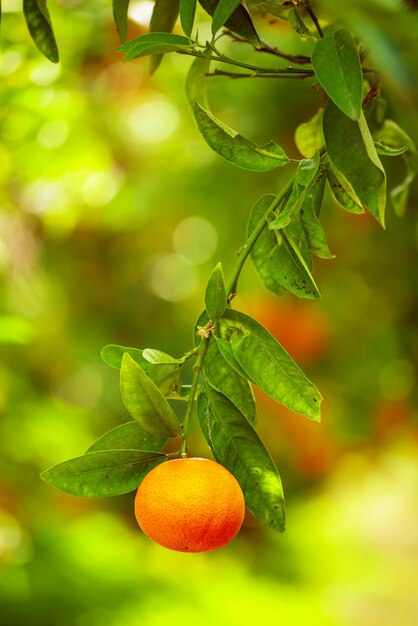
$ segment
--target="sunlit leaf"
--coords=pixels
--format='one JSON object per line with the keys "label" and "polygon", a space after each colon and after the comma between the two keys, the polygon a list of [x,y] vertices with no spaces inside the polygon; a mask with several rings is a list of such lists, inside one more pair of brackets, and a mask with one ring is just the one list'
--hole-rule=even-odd
{"label": "sunlit leaf", "polygon": [[270,230],[278,230],[287,226],[299,211],[309,188],[318,172],[320,159],[318,151],[312,158],[300,160],[294,179],[292,190],[289,196],[280,209],[277,216],[269,225]]}
{"label": "sunlit leaf", "polygon": [[327,179],[334,197],[337,202],[341,207],[354,214],[361,214],[365,213],[365,209],[363,207],[352,186],[338,170],[333,165],[329,159],[326,159],[325,164]]}
{"label": "sunlit leaf", "polygon": [[177,359],[168,354],[156,349],[147,348],[143,350],[142,355],[145,360],[152,364],[180,364],[184,363],[185,359],[184,357]]}
{"label": "sunlit leaf", "polygon": [[299,151],[304,157],[309,158],[313,156],[315,152],[320,150],[324,144],[324,141],[322,127],[322,120],[323,110],[322,108],[309,120],[301,124],[296,128],[295,135],[295,142]]}
{"label": "sunlit leaf", "polygon": [[227,305],[227,297],[223,273],[221,264],[219,263],[212,272],[207,285],[205,293],[205,302],[206,310],[211,321],[216,322],[222,315]]}
{"label": "sunlit leaf", "polygon": [[280,146],[272,141],[265,145],[259,146],[247,139],[218,120],[209,112],[196,103],[194,106],[194,111],[197,124],[203,137],[210,147],[221,156],[235,165],[244,169],[261,172],[268,171],[287,164],[291,161]]}
{"label": "sunlit leaf", "polygon": [[219,0],[217,6],[213,15],[212,24],[212,34],[216,34],[218,30],[222,27],[234,12],[240,4],[242,0]]}
{"label": "sunlit leaf", "polygon": [[[278,244],[276,235],[266,227],[262,232],[255,243],[251,251],[251,258],[263,284],[268,289],[277,295],[282,295],[284,288],[274,276],[274,271],[272,259],[272,255]],[[267,194],[258,199],[252,210],[249,219],[247,233],[249,237],[264,215],[265,216],[271,206],[274,206],[275,196],[271,194]]]}
{"label": "sunlit leaf", "polygon": [[230,341],[234,355],[249,379],[275,400],[290,409],[315,421],[320,421],[320,407],[322,396],[276,339],[258,322],[245,314],[232,309],[227,309],[221,322],[220,331],[223,338]]}
{"label": "sunlit leaf", "polygon": [[204,364],[204,375],[206,380],[215,388],[226,396],[243,414],[250,422],[254,423],[256,418],[256,412],[255,403],[251,387],[246,378],[242,376],[228,363],[220,349],[220,344],[225,343],[230,346],[229,342],[226,342],[221,339],[212,338],[209,344]]}
{"label": "sunlit leaf", "polygon": [[180,21],[184,32],[190,37],[192,32],[195,15],[196,10],[197,0],[180,0]]}
{"label": "sunlit leaf", "polygon": [[301,224],[306,236],[309,247],[313,254],[320,258],[329,259],[335,258],[329,249],[323,227],[318,218],[323,198],[326,178],[323,172],[316,184],[311,187],[306,195],[301,208],[300,213]]}
{"label": "sunlit leaf", "polygon": [[363,83],[361,64],[356,45],[350,32],[345,29],[341,29],[318,40],[313,48],[312,57],[312,63],[316,77],[330,98],[343,113],[353,120],[359,120],[362,111]]}
{"label": "sunlit leaf", "polygon": [[300,220],[294,220],[287,229],[280,231],[280,242],[275,248],[271,256],[272,261],[271,265],[274,278],[285,288],[299,297],[311,299],[320,298],[321,296],[301,248],[291,233],[295,231],[302,238],[306,241],[305,235],[301,227]]}
{"label": "sunlit leaf", "polygon": [[149,378],[139,365],[126,353],[123,357],[122,365],[120,375],[120,383],[121,393],[125,406],[132,417],[146,430],[154,434],[165,437],[172,437],[178,435],[180,429],[178,420],[163,394],[153,381]]}
{"label": "sunlit leaf", "polygon": [[408,150],[408,146],[392,147],[382,142],[375,141],[374,143],[376,150],[379,155],[388,156],[399,156],[403,154]]}
{"label": "sunlit leaf", "polygon": [[152,434],[143,429],[138,422],[132,421],[120,425],[114,428],[103,435],[87,450],[87,453],[105,450],[138,450],[159,452],[163,449],[167,442],[167,438]]}
{"label": "sunlit leaf", "polygon": [[[241,4],[239,4],[236,9],[225,23],[225,26],[230,30],[246,40],[256,46],[260,45],[260,41],[249,14],[246,8]],[[213,16],[218,5],[219,0],[199,0],[199,3],[202,7],[209,15]]]}
{"label": "sunlit leaf", "polygon": [[59,464],[47,470],[40,475],[42,479],[60,490],[73,495],[88,497],[105,497],[123,494],[135,490],[149,471],[168,458],[167,455],[154,452],[135,450],[104,450],[89,453]]}
{"label": "sunlit leaf", "polygon": [[301,38],[306,39],[316,39],[316,35],[307,27],[300,14],[297,8],[295,7],[290,9],[288,16],[288,21],[294,30]]}
{"label": "sunlit leaf", "polygon": [[323,124],[325,141],[329,157],[332,163],[351,185],[363,206],[384,226],[384,219],[386,199],[386,177],[385,172],[377,153],[363,113],[361,113],[359,120],[355,121],[347,117],[330,99],[324,110]]}
{"label": "sunlit leaf", "polygon": [[[179,0],[155,0],[154,7],[150,23],[150,33],[162,32],[165,33],[171,33],[177,20],[179,13]],[[151,56],[150,69],[151,74],[157,70],[163,58],[163,54]]]}
{"label": "sunlit leaf", "polygon": [[128,11],[130,0],[112,0],[113,8],[113,13],[114,19],[120,38],[121,42],[125,42],[127,32],[128,16]]}
{"label": "sunlit leaf", "polygon": [[186,81],[186,93],[189,102],[193,107],[196,102],[206,109],[210,108],[209,107],[207,96],[207,79],[206,75],[209,71],[211,62],[210,59],[201,57],[196,57],[190,67]]}
{"label": "sunlit leaf", "polygon": [[55,63],[59,63],[59,53],[52,27],[50,15],[48,10],[46,0],[23,0],[23,9],[27,25],[31,36],[40,51],[46,57],[51,61]]}
{"label": "sunlit leaf", "polygon": [[146,371],[149,371],[149,363],[142,355],[142,350],[134,348],[121,346],[113,344],[110,344],[103,347],[100,354],[103,361],[112,368],[119,369],[121,368],[123,356],[126,352],[130,355],[132,359]]}
{"label": "sunlit leaf", "polygon": [[237,479],[244,494],[246,505],[253,514],[271,528],[280,532],[285,530],[285,514],[283,490],[280,477],[272,459],[255,430],[236,407],[222,394],[208,386],[205,394],[200,394],[197,403],[197,409],[200,425],[216,460],[230,471]]}

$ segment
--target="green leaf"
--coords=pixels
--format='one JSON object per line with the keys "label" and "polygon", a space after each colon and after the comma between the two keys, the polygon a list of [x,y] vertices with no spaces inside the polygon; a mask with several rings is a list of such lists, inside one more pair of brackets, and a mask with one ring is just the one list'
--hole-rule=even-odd
{"label": "green leaf", "polygon": [[304,159],[300,161],[294,180],[292,190],[290,195],[281,208],[276,218],[269,225],[270,230],[278,230],[287,226],[299,211],[305,198],[306,194],[318,171],[320,162],[319,151],[311,159]]}
{"label": "green leaf", "polygon": [[341,29],[318,40],[313,48],[312,57],[312,63],[317,79],[330,98],[341,111],[352,120],[359,120],[362,112],[363,84],[361,64],[356,45],[350,32],[345,29]]}
{"label": "green leaf", "polygon": [[121,42],[125,42],[127,31],[128,15],[128,11],[130,0],[112,0],[113,8],[113,13],[114,19],[119,35]]}
{"label": "green leaf", "polygon": [[323,108],[321,108],[309,121],[301,124],[296,128],[295,135],[295,141],[297,148],[302,155],[307,158],[312,157],[315,153],[315,152],[320,150],[324,144],[324,140],[322,128],[322,122]]}
{"label": "green leaf", "polygon": [[124,58],[124,62],[127,62],[136,58],[140,58],[153,55],[158,55],[158,58],[166,53],[181,51],[186,47],[172,44],[149,44],[138,46],[130,51]]}
{"label": "green leaf", "polygon": [[251,317],[232,309],[227,309],[220,325],[220,331],[223,338],[230,340],[235,357],[249,379],[275,400],[295,412],[305,416],[314,421],[320,421],[320,407],[322,396],[314,385],[307,378],[290,356],[271,334],[264,327]]}
{"label": "green leaf", "polygon": [[321,297],[320,293],[302,252],[291,233],[294,230],[301,231],[301,236],[305,237],[300,225],[296,220],[285,230],[280,231],[280,235],[281,243],[277,245],[273,252],[271,260],[272,260],[273,276],[283,287],[299,297],[312,299]]}
{"label": "green leaf", "polygon": [[107,432],[96,441],[87,451],[87,453],[105,450],[138,450],[160,452],[165,446],[167,442],[167,438],[152,434],[143,429],[137,421],[132,421],[120,425]]}
{"label": "green leaf", "polygon": [[163,32],[154,32],[141,35],[126,42],[117,48],[117,51],[127,54],[136,48],[141,48],[150,45],[154,46],[159,45],[188,46],[190,46],[190,40],[184,36]]}
{"label": "green leaf", "polygon": [[46,0],[23,0],[23,9],[26,22],[31,36],[38,48],[44,56],[54,63],[59,63],[59,54],[57,45],[53,31],[49,12],[47,6]]}
{"label": "green leaf", "polygon": [[192,32],[195,15],[196,10],[197,0],[180,0],[180,19],[181,25],[184,31],[189,38]]}
{"label": "green leaf", "polygon": [[216,322],[222,315],[227,305],[227,297],[222,267],[220,263],[218,263],[211,275],[208,282],[205,293],[205,302],[206,310],[211,321]]}
{"label": "green leaf", "polygon": [[136,489],[142,480],[149,471],[168,458],[167,455],[154,452],[135,450],[105,450],[88,453],[84,455],[59,464],[43,472],[40,476],[44,481],[69,494],[86,497],[104,497],[124,494]]}
{"label": "green leaf", "polygon": [[[155,3],[150,23],[150,32],[153,33],[160,32],[167,33],[171,33],[177,20],[179,13],[179,0],[155,0]],[[155,72],[159,66],[163,58],[163,54],[152,56],[150,64],[150,72],[151,74]]]}
{"label": "green leaf", "polygon": [[[233,352],[231,344],[228,340],[223,339],[220,337],[215,336],[214,338],[219,349],[221,353],[225,360],[233,370],[246,380],[247,379],[247,375],[237,361]],[[229,397],[229,395],[221,390],[223,394]],[[212,386],[217,387],[217,386],[214,382]],[[245,410],[241,412],[245,414]]]}
{"label": "green leaf", "polygon": [[125,405],[130,414],[145,430],[159,436],[168,437],[178,436],[180,430],[180,426],[175,414],[160,390],[153,381],[149,378],[138,364],[126,353],[123,357],[122,365],[120,375],[120,385],[122,397]]}
{"label": "green leaf", "polygon": [[[226,28],[235,33],[256,47],[260,45],[260,41],[249,14],[246,8],[241,4],[239,4],[236,9],[225,23]],[[220,0],[199,0],[199,3],[202,7],[209,15],[213,16]]]}
{"label": "green leaf", "polygon": [[134,348],[126,347],[113,344],[109,344],[102,349],[100,355],[104,363],[115,369],[120,369],[122,365],[122,361],[124,353],[128,353],[135,362],[145,371],[149,371],[149,362],[143,357],[142,350]]}
{"label": "green leaf", "polygon": [[254,398],[251,387],[246,378],[241,376],[225,359],[219,347],[219,343],[228,343],[218,339],[212,338],[209,343],[204,363],[204,374],[205,378],[212,386],[222,393],[238,408],[248,421],[254,423],[256,419],[256,411]]}
{"label": "green leaf", "polygon": [[217,6],[213,15],[212,24],[212,34],[215,35],[219,29],[223,26],[230,17],[241,3],[241,0],[219,0]]}
{"label": "green leaf", "polygon": [[325,107],[323,120],[324,134],[327,151],[331,162],[350,184],[361,203],[379,222],[383,227],[386,199],[386,177],[384,169],[378,156],[369,130],[362,112],[358,121],[354,121],[350,119],[340,111],[330,99]]}
{"label": "green leaf", "polygon": [[290,9],[288,16],[288,21],[293,29],[301,38],[305,39],[306,38],[315,39],[317,38],[315,34],[311,32],[302,19],[298,10],[295,6],[294,8]]}
{"label": "green leaf", "polygon": [[315,185],[310,188],[305,198],[300,211],[301,224],[306,236],[307,242],[311,251],[319,258],[330,259],[334,258],[329,249],[324,230],[318,218],[323,198],[326,178],[324,170],[322,175],[321,175]]}
{"label": "green leaf", "polygon": [[189,102],[193,107],[196,102],[208,110],[209,106],[207,96],[207,78],[206,74],[209,72],[211,60],[210,59],[197,57],[194,60],[189,70],[186,81],[186,94]]}
{"label": "green leaf", "polygon": [[379,155],[388,156],[399,156],[403,154],[408,150],[408,146],[392,147],[382,142],[375,141],[374,143],[376,150]]}
{"label": "green leaf", "polygon": [[[272,255],[278,244],[276,235],[267,228],[264,228],[254,245],[251,251],[251,258],[263,284],[268,289],[277,295],[281,295],[284,289],[281,284],[274,276],[274,265],[272,261]],[[250,236],[254,229],[266,213],[274,204],[276,197],[271,194],[266,194],[257,200],[250,215],[248,224],[247,235]]]}
{"label": "green leaf", "polygon": [[208,111],[203,108],[196,102],[194,108],[195,118],[199,129],[204,139],[211,148],[221,156],[235,165],[244,169],[252,171],[265,172],[287,164],[291,162],[283,150],[279,145],[272,141],[262,146],[257,145],[236,132],[218,120]]}
{"label": "green leaf", "polygon": [[283,490],[279,474],[270,455],[255,430],[242,414],[225,396],[208,386],[206,394],[200,394],[197,403],[197,413],[202,430],[217,462],[226,467],[235,477],[238,481],[244,494],[246,505],[253,514],[271,528],[280,532],[285,531],[285,514]]}
{"label": "green leaf", "polygon": [[396,214],[401,217],[404,214],[408,200],[409,194],[409,187],[414,180],[418,172],[418,155],[416,147],[413,141],[406,132],[391,120],[385,120],[382,126],[374,136],[379,142],[384,142],[385,146],[394,150],[399,150],[406,146],[408,150],[403,156],[406,167],[406,175],[403,181],[390,191],[390,198]]}
{"label": "green leaf", "polygon": [[142,355],[149,363],[154,364],[183,364],[185,360],[185,357],[180,357],[182,358],[177,359],[168,354],[156,349],[148,349],[143,349]]}
{"label": "green leaf", "polygon": [[364,214],[365,211],[352,186],[338,170],[333,165],[328,158],[325,163],[327,179],[336,202],[343,208],[348,211],[355,214]]}

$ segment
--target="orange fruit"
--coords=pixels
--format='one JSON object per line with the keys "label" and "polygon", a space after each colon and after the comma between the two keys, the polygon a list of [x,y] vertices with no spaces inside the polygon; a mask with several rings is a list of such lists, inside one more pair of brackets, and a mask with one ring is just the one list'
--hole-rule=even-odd
{"label": "orange fruit", "polygon": [[183,458],[162,463],[149,472],[145,477],[138,488],[135,500],[135,515],[138,523],[145,534],[156,543],[173,550],[185,552],[201,552],[214,550],[230,542],[238,532],[242,524],[245,511],[244,496],[236,479],[225,467],[209,459],[193,458]]}

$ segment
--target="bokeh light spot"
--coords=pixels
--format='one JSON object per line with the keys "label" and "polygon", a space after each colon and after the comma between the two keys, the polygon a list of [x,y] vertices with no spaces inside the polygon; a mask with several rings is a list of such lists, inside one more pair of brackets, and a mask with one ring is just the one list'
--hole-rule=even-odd
{"label": "bokeh light spot", "polygon": [[185,300],[191,296],[196,289],[198,282],[198,278],[197,271],[194,264],[190,260],[183,256],[178,254],[168,253],[160,256],[154,261],[149,270],[148,280],[150,289],[154,294],[163,299],[168,301],[177,302]]}
{"label": "bokeh light spot", "polygon": [[179,122],[179,113],[176,107],[171,103],[162,99],[156,100],[149,100],[131,109],[127,116],[126,121],[131,138],[140,143],[149,145],[162,142],[168,139],[177,129]]}
{"label": "bokeh light spot", "polygon": [[54,149],[64,144],[68,137],[69,133],[69,127],[67,122],[63,120],[58,120],[54,121],[48,122],[41,127],[38,133],[37,139],[41,146],[47,149]]}
{"label": "bokeh light spot", "polygon": [[184,220],[178,224],[173,234],[172,242],[174,250],[178,253],[190,259],[198,264],[206,262],[212,257],[216,250],[218,241],[217,233],[213,225],[207,220],[200,217],[194,216]]}

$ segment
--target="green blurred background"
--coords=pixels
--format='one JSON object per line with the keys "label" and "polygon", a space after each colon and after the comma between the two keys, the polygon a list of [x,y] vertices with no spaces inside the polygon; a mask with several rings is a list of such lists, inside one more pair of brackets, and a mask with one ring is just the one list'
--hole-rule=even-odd
{"label": "green blurred background", "polygon": [[[386,232],[369,217],[347,214],[327,198],[323,219],[335,261],[316,261],[315,272],[323,301],[301,301],[291,295],[277,299],[263,290],[250,263],[243,274],[236,305],[266,324],[324,393],[323,423],[319,426],[288,412],[258,392],[259,429],[281,472],[287,500],[288,529],[284,535],[274,534],[249,515],[239,535],[226,549],[192,556],[166,551],[143,537],[133,517],[133,495],[87,501],[60,493],[39,480],[39,471],[82,452],[104,431],[129,419],[119,396],[117,374],[100,362],[99,352],[106,343],[158,348],[179,356],[191,347],[193,323],[202,308],[204,286],[214,264],[221,260],[227,273],[245,236],[245,223],[253,202],[264,193],[277,191],[289,172],[257,175],[236,169],[210,151],[196,130],[183,89],[190,59],[174,55],[166,58],[157,74],[149,78],[147,60],[122,65],[109,2],[68,0],[50,6],[62,59],[58,67],[43,59],[29,40],[18,2],[4,3],[0,76],[0,623],[5,626],[143,626],[193,623],[238,626],[274,619],[277,624],[320,626],[413,626],[418,623],[418,447],[416,365],[418,361],[417,184],[413,187],[406,215],[399,220],[389,206]],[[373,63],[384,68],[383,87],[391,115],[418,141],[417,90],[417,15],[395,0],[341,3],[324,0],[318,10],[323,19],[340,17],[370,43]],[[308,81],[235,81],[212,77],[209,87],[213,107],[222,119],[259,142],[275,139],[293,156],[298,157],[292,131],[316,111],[321,99]],[[258,20],[257,27],[269,43],[289,51],[309,52],[311,43],[300,43],[284,22]],[[146,31],[152,2],[131,2],[130,37]],[[386,160],[391,186],[403,179],[402,159]],[[196,428],[191,453],[209,457],[209,450]],[[230,44],[230,54],[252,58],[241,44]],[[210,28],[200,13],[199,30],[202,39]]]}

